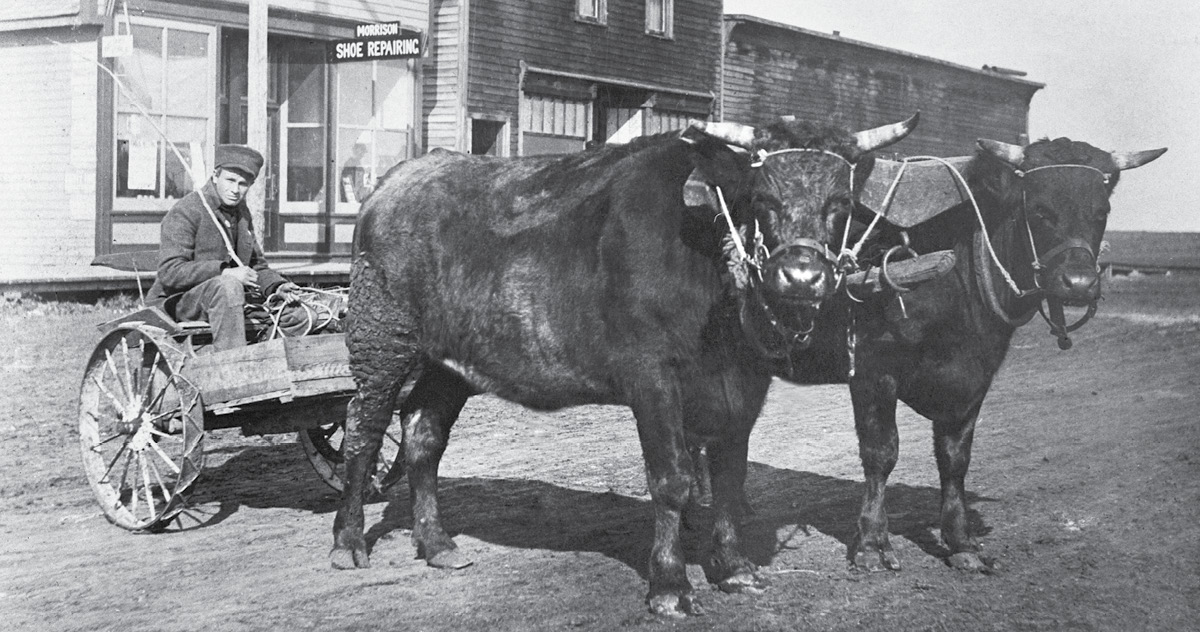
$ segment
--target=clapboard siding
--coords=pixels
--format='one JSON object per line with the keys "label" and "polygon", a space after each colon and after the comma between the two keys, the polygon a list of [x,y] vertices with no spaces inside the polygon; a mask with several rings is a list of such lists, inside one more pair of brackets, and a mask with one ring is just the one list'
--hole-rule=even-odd
{"label": "clapboard siding", "polygon": [[[0,147],[7,148],[0,153],[0,232],[5,238],[5,247],[0,250],[0,277],[7,278],[18,270],[47,265],[88,265],[94,253],[95,225],[97,71],[93,61],[96,57],[95,29],[90,34],[62,29],[5,37],[0,45],[0,66],[5,69],[10,98],[0,98]],[[63,46],[47,42],[46,38],[62,42]]]}
{"label": "clapboard siding", "polygon": [[[644,34],[645,0],[608,0],[607,26],[600,26],[575,20],[575,2],[540,2],[529,0],[470,0],[470,76],[467,106],[471,111],[503,111],[515,114],[518,110],[520,62],[543,69],[623,80],[688,92],[715,93],[720,46],[721,2],[717,0],[675,1],[674,12],[674,38],[669,40]],[[516,154],[516,135],[512,135],[512,152]]]}
{"label": "clapboard siding", "polygon": [[465,149],[462,134],[461,112],[465,95],[460,94],[460,69],[462,30],[462,4],[460,0],[431,0],[430,5],[432,32],[424,67],[423,86],[423,111],[422,122],[424,126],[425,146],[427,150],[438,147],[457,150]]}
{"label": "clapboard siding", "polygon": [[1029,101],[1041,84],[815,32],[743,16],[726,16],[727,40],[724,51],[722,118],[757,125],[784,114],[861,129],[899,120],[920,110],[922,122],[914,133],[891,150],[899,154],[963,155],[973,151],[976,138],[985,137],[1015,143],[1026,141]]}

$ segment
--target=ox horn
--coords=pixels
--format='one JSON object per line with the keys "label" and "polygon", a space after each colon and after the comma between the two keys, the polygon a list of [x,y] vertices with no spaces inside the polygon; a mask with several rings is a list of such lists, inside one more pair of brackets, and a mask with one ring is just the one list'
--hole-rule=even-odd
{"label": "ox horn", "polygon": [[862,131],[854,134],[857,146],[862,152],[869,152],[892,144],[901,140],[915,129],[919,121],[919,111],[905,121]]}
{"label": "ox horn", "polygon": [[1021,146],[988,139],[978,139],[977,144],[980,148],[986,151],[998,159],[1010,165],[1015,168],[1020,166],[1024,159],[1024,148]]}
{"label": "ox horn", "polygon": [[1152,161],[1156,159],[1166,152],[1167,148],[1156,149],[1134,152],[1111,152],[1111,156],[1115,164],[1119,170],[1124,170],[1136,168]]}
{"label": "ox horn", "polygon": [[694,120],[690,124],[691,128],[705,133],[729,144],[749,149],[756,133],[754,127],[732,122],[710,122]]}

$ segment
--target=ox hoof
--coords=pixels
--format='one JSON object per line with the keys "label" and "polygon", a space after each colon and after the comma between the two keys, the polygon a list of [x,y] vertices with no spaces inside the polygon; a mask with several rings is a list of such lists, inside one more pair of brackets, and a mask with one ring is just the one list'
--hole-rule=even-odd
{"label": "ox hoof", "polygon": [[702,616],[706,613],[694,596],[690,594],[681,595],[669,594],[655,595],[649,599],[650,611],[658,616],[680,619],[689,616]]}
{"label": "ox hoof", "polygon": [[872,572],[894,571],[897,572],[901,570],[901,564],[896,554],[892,551],[882,551],[875,550],[871,551],[860,551],[856,554],[852,563],[854,569],[859,571]]}
{"label": "ox hoof", "polygon": [[330,561],[332,568],[340,570],[352,570],[358,568],[369,568],[370,564],[369,557],[365,550],[362,551],[344,548],[334,548],[330,554]]}
{"label": "ox hoof", "polygon": [[768,585],[766,581],[754,573],[743,572],[722,580],[718,584],[718,588],[725,593],[760,594],[764,593]]}
{"label": "ox hoof", "polygon": [[949,565],[953,568],[961,571],[976,572],[989,572],[992,568],[975,552],[960,552],[951,555],[948,559]]}
{"label": "ox hoof", "polygon": [[455,548],[456,549],[447,549],[442,551],[427,559],[427,564],[433,567],[443,569],[455,570],[467,567],[473,564],[473,560],[470,559]]}

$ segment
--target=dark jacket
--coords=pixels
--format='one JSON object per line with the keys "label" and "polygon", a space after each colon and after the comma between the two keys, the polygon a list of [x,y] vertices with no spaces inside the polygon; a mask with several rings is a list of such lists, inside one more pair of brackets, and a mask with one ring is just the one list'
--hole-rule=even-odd
{"label": "dark jacket", "polygon": [[[213,221],[199,197],[202,193],[219,220],[224,214],[213,184],[209,182],[199,191],[193,191],[177,202],[168,212],[161,224],[159,261],[156,279],[147,297],[149,301],[160,303],[222,273],[223,268],[236,266],[222,241],[221,230]],[[258,283],[265,296],[286,280],[270,268],[254,239],[250,213],[243,201],[233,209],[236,217],[232,239],[237,254],[244,264],[258,271]]]}

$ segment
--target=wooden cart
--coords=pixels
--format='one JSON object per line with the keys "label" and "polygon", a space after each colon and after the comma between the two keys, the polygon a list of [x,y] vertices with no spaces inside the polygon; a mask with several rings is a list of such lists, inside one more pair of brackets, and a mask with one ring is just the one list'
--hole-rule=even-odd
{"label": "wooden cart", "polygon": [[[134,531],[161,531],[182,511],[203,467],[205,435],[209,431],[239,427],[246,436],[297,432],[300,445],[322,481],[340,491],[342,487],[342,459],[340,453],[347,404],[355,391],[343,333],[276,339],[226,351],[215,351],[210,348],[211,330],[204,322],[176,322],[158,307],[145,307],[99,327],[105,334],[88,360],[81,386],[79,424],[82,457],[88,480],[106,517],[117,526]],[[374,491],[383,492],[400,478],[402,468],[392,467],[400,450],[399,436],[386,435],[373,478]],[[98,260],[99,265],[121,266],[110,261]]]}

